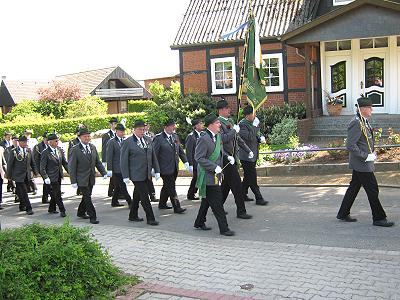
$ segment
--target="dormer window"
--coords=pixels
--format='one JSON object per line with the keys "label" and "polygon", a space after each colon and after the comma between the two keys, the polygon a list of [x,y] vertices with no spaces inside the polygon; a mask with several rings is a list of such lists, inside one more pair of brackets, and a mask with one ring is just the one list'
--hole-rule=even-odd
{"label": "dormer window", "polygon": [[333,6],[339,6],[348,4],[354,1],[355,0],[332,0],[333,2]]}

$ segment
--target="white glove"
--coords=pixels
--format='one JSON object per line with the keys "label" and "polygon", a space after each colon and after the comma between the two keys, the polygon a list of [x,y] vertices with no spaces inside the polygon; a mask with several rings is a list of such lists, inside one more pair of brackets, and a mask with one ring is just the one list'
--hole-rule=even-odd
{"label": "white glove", "polygon": [[257,116],[256,118],[255,116],[255,119],[253,121],[253,126],[257,127],[259,125],[260,121]]}
{"label": "white glove", "polygon": [[155,171],[153,167],[151,170],[151,176],[154,177],[155,177]]}
{"label": "white glove", "polygon": [[71,183],[72,188],[77,189],[78,188],[78,184],[77,183],[73,183],[72,185]]}
{"label": "white glove", "polygon": [[260,137],[260,142],[263,144],[267,143],[266,142],[266,138],[263,136]]}
{"label": "white glove", "polygon": [[108,172],[107,170],[107,175],[108,177],[112,177],[112,172],[110,169]]}
{"label": "white glove", "polygon": [[233,165],[235,164],[235,158],[232,156],[228,156],[227,158],[230,164]]}
{"label": "white glove", "polygon": [[48,185],[52,184],[51,183],[50,179],[48,177],[44,179],[44,183]]}
{"label": "white glove", "polygon": [[233,126],[233,129],[237,132],[235,133],[239,133],[240,129],[240,126],[236,124]]}
{"label": "white glove", "polygon": [[106,175],[103,175],[103,179],[107,179],[109,177],[108,174],[104,174]]}
{"label": "white glove", "polygon": [[250,159],[254,158],[254,154],[251,150],[248,155],[249,160]]}
{"label": "white glove", "polygon": [[193,166],[189,166],[189,172],[192,173],[193,173]]}
{"label": "white glove", "polygon": [[190,169],[189,163],[187,162],[185,162],[184,165],[185,169],[189,171]]}
{"label": "white glove", "polygon": [[154,176],[156,180],[160,179],[160,173],[155,173],[155,176]]}
{"label": "white glove", "polygon": [[219,166],[218,165],[215,169],[215,173],[217,174],[221,174],[222,172],[222,168]]}
{"label": "white glove", "polygon": [[127,186],[130,180],[129,179],[129,178],[124,178],[123,181]]}
{"label": "white glove", "polygon": [[370,153],[365,161],[366,162],[374,161],[378,158],[377,157],[375,153]]}

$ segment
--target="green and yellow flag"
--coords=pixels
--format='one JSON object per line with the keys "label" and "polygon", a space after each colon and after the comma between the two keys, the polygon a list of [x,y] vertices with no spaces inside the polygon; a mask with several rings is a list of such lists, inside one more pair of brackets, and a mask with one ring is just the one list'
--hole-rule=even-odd
{"label": "green and yellow flag", "polygon": [[265,88],[266,80],[265,82],[266,73],[262,66],[263,64],[261,48],[259,38],[259,30],[258,25],[254,17],[251,14],[248,25],[247,48],[244,67],[244,76],[243,80],[244,90],[247,95],[247,99],[249,103],[253,107],[254,111],[257,111],[267,99],[267,96]]}

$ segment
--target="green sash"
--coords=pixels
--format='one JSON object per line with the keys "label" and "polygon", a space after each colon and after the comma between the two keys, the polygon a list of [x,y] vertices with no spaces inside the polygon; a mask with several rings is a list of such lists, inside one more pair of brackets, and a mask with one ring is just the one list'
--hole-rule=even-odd
{"label": "green sash", "polygon": [[[253,123],[244,118],[244,119],[241,120],[240,123],[245,125],[249,130],[252,130],[254,127]],[[260,130],[257,130],[257,134],[256,132],[257,137],[260,137],[261,135]]]}
{"label": "green sash", "polygon": [[225,126],[229,126],[227,125],[233,126],[234,124],[233,120],[230,118],[226,119],[222,117],[219,116],[218,118],[222,124],[223,123]]}
{"label": "green sash", "polygon": [[[198,165],[198,174],[196,184],[196,186],[199,190],[199,197],[201,198],[205,198],[206,196],[206,177],[205,179],[206,172],[204,168],[199,164]],[[216,137],[215,148],[213,152],[208,159],[212,161],[212,162],[216,162],[220,154],[221,150],[221,138],[219,134],[217,134]]]}

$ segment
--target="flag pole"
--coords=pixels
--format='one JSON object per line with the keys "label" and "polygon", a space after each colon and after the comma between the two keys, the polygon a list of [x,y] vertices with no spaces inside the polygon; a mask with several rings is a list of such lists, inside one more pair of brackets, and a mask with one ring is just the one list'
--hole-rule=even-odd
{"label": "flag pole", "polygon": [[[248,27],[247,29],[245,39],[243,54],[243,59],[240,76],[240,80],[237,103],[236,122],[236,124],[239,124],[239,113],[241,104],[241,100],[243,92],[244,72],[246,61],[246,57],[248,49],[249,31]],[[248,21],[253,14],[252,8],[252,4],[253,0],[249,0],[249,5],[247,21]],[[237,145],[237,143],[238,133],[235,133],[233,149],[233,157],[235,157],[235,153]],[[228,163],[221,169],[223,170],[227,167],[229,163]]]}

